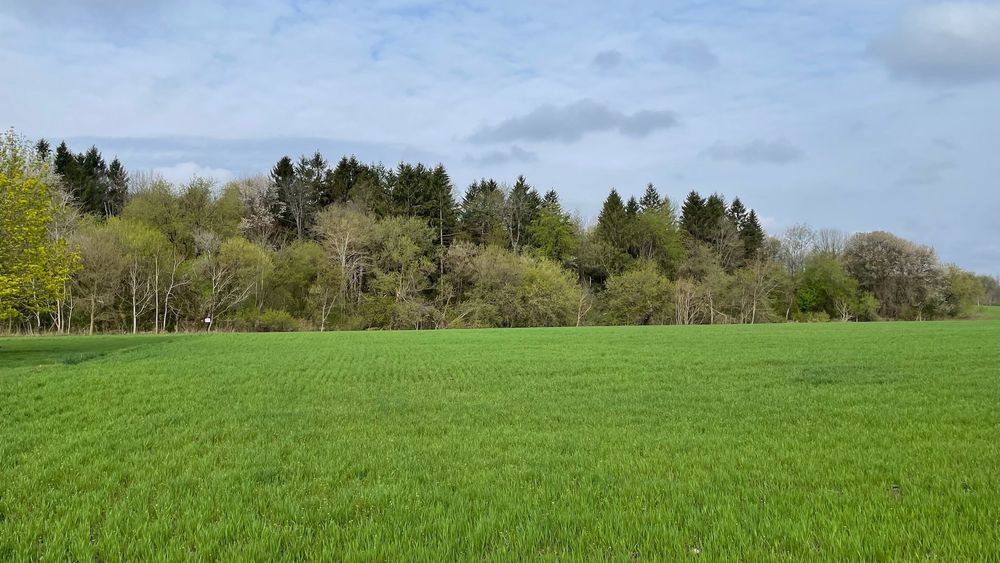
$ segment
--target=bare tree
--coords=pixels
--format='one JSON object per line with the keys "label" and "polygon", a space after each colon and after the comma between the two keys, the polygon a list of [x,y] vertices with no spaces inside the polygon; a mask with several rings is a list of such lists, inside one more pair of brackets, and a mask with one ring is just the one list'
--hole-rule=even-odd
{"label": "bare tree", "polygon": [[796,224],[787,228],[780,240],[780,248],[781,258],[788,272],[794,277],[798,276],[804,267],[806,259],[815,249],[817,237],[812,228],[805,224]]}
{"label": "bare tree", "polygon": [[839,257],[843,252],[849,237],[848,233],[840,230],[828,228],[825,228],[818,231],[816,235],[815,247],[816,251],[825,253]]}
{"label": "bare tree", "polygon": [[331,205],[317,215],[315,230],[328,253],[341,270],[341,293],[344,298],[341,303],[360,298],[361,286],[366,266],[368,238],[375,221],[366,214],[349,205]]}

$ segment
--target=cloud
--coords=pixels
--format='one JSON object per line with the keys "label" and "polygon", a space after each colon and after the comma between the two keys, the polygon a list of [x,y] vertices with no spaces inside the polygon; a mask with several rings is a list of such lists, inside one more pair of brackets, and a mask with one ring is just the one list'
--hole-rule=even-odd
{"label": "cloud", "polygon": [[624,61],[624,56],[620,51],[614,50],[605,50],[596,54],[591,63],[592,66],[598,69],[605,71],[612,70],[620,66]]}
{"label": "cloud", "polygon": [[492,151],[479,156],[468,156],[464,159],[468,163],[486,167],[495,166],[512,162],[536,162],[538,158],[536,153],[523,149],[516,145],[512,145],[509,150],[503,151]]}
{"label": "cloud", "polygon": [[906,187],[913,187],[934,185],[941,183],[944,179],[944,172],[955,168],[955,163],[950,161],[924,161],[909,165],[895,182],[897,186]]}
{"label": "cloud", "polygon": [[187,182],[196,177],[213,179],[220,183],[224,183],[234,178],[235,174],[230,170],[219,168],[213,168],[196,163],[188,161],[169,166],[153,168],[153,172],[161,176],[165,179],[175,184],[181,184]]}
{"label": "cloud", "polygon": [[705,42],[699,39],[675,40],[668,44],[664,58],[668,63],[692,70],[707,70],[716,67],[718,63],[718,58]]}
{"label": "cloud", "polygon": [[939,85],[944,84],[970,83],[1000,78],[1000,4],[943,3],[919,7],[905,14],[898,28],[891,34],[873,41],[868,47],[868,54],[883,63],[894,78]]}
{"label": "cloud", "polygon": [[588,99],[584,99],[564,106],[543,105],[522,116],[513,117],[492,126],[483,126],[469,137],[469,142],[478,143],[525,141],[557,141],[566,143],[575,142],[588,133],[616,130],[629,137],[644,137],[657,130],[678,126],[678,120],[672,112],[663,110],[642,110],[629,115]]}
{"label": "cloud", "polygon": [[951,140],[945,138],[939,137],[932,140],[935,146],[951,151],[958,150],[959,146]]}
{"label": "cloud", "polygon": [[757,139],[748,143],[736,145],[718,142],[702,151],[703,156],[717,160],[737,161],[746,164],[764,163],[781,165],[800,160],[804,157],[804,152],[798,147],[783,139],[768,141]]}

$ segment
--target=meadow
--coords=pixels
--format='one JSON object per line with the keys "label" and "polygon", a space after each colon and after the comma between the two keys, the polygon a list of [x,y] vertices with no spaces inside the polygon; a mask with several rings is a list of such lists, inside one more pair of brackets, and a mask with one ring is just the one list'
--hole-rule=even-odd
{"label": "meadow", "polygon": [[1000,321],[992,320],[903,323],[475,330],[462,331],[0,338],[0,560],[252,560],[683,559],[888,559],[995,560],[1000,542]]}

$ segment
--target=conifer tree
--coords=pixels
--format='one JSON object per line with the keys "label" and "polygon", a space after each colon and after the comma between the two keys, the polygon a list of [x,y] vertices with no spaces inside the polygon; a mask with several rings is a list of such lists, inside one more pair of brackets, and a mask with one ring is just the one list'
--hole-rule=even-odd
{"label": "conifer tree", "polygon": [[288,208],[288,203],[295,180],[295,167],[292,160],[289,156],[284,156],[275,164],[270,173],[271,180],[276,189],[278,199],[281,204],[282,212],[279,218],[280,224],[287,229],[294,229],[294,220]]}
{"label": "conifer tree", "polygon": [[662,204],[662,199],[652,183],[649,183],[642,197],[639,202],[642,210],[643,211],[657,210]]}
{"label": "conifer tree", "polygon": [[528,225],[534,220],[541,204],[541,199],[536,190],[527,183],[523,175],[517,177],[517,180],[507,196],[504,208],[504,223],[508,234],[510,245],[515,252],[519,252],[526,239]]}
{"label": "conifer tree", "polygon": [[52,152],[49,143],[44,139],[40,139],[35,146],[35,151],[39,159],[43,161],[47,161]]}
{"label": "conifer tree", "polygon": [[353,154],[351,157],[343,156],[331,173],[329,185],[329,192],[324,194],[325,198],[323,204],[344,202],[351,200],[352,192],[354,187],[361,179],[366,169],[365,165],[361,164]]}
{"label": "conifer tree", "polygon": [[82,210],[95,215],[107,215],[108,208],[106,204],[108,193],[107,166],[96,146],[93,146],[85,152],[77,155],[78,174],[76,180],[75,191]]}
{"label": "conifer tree", "polygon": [[703,239],[710,243],[715,239],[720,228],[721,221],[727,218],[728,209],[724,199],[721,195],[714,193],[706,199],[704,214],[704,228]]}
{"label": "conifer tree", "polygon": [[492,234],[503,225],[504,195],[498,183],[492,179],[483,179],[471,184],[464,195],[461,205],[459,221],[467,237],[476,244],[484,244],[490,239]]}
{"label": "conifer tree", "polygon": [[633,195],[628,201],[625,208],[627,213],[629,217],[633,218],[637,216],[640,210],[640,204]]}
{"label": "conifer tree", "polygon": [[108,167],[107,177],[108,187],[107,196],[105,204],[105,211],[107,216],[117,216],[121,212],[125,205],[128,195],[128,188],[129,178],[126,170],[118,158],[116,156]]}
{"label": "conifer tree", "polygon": [[682,229],[695,239],[701,240],[705,237],[706,231],[706,217],[705,208],[706,202],[697,192],[692,190],[688,195],[682,207],[681,220],[681,225]]}
{"label": "conifer tree", "polygon": [[748,213],[745,207],[737,196],[733,201],[730,206],[728,211],[728,215],[737,229],[742,229],[748,217]]}
{"label": "conifer tree", "polygon": [[628,232],[629,216],[620,196],[616,190],[612,189],[605,201],[600,212],[596,229],[597,237],[613,248],[622,252],[628,252]]}
{"label": "conifer tree", "polygon": [[743,243],[744,252],[744,256],[748,259],[754,258],[763,246],[764,240],[764,232],[759,222],[756,214],[754,210],[750,210],[746,220],[739,232],[739,236]]}
{"label": "conifer tree", "polygon": [[431,173],[428,183],[429,193],[429,201],[424,213],[438,235],[438,244],[443,245],[451,241],[456,224],[457,215],[452,182],[443,164],[438,164]]}

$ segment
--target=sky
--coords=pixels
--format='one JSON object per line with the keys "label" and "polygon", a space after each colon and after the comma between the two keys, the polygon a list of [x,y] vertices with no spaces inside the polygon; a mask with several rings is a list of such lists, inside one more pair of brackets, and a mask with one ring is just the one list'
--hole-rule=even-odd
{"label": "sky", "polygon": [[691,190],[739,198],[759,213],[769,234],[778,235],[795,222],[853,232],[885,230],[935,248],[943,261],[997,276],[1000,267],[1000,2],[927,2],[891,0],[528,2],[460,2],[263,0],[216,2],[201,0],[0,0],[0,126],[81,150],[95,143],[108,159],[117,155],[132,171],[156,171],[179,183],[201,174],[223,181],[268,170],[279,157],[321,151],[330,161],[351,153],[364,161],[445,163],[459,193],[480,176],[511,182],[521,173],[539,190],[557,189],[564,206],[592,222],[610,188],[638,197],[650,181],[677,203]]}

